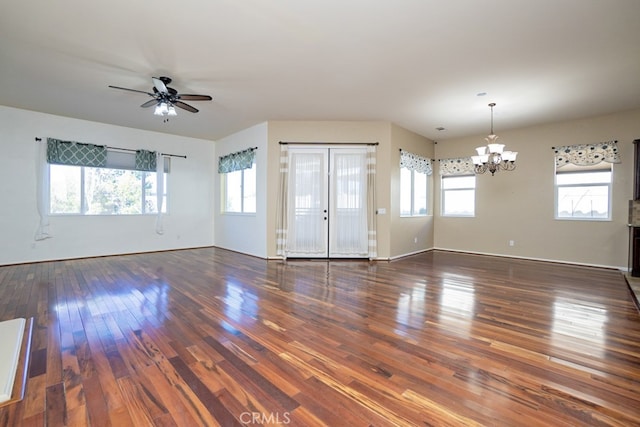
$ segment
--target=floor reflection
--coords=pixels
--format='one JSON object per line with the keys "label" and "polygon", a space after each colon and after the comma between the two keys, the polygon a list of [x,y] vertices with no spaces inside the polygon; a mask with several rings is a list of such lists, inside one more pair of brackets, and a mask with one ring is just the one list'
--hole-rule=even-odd
{"label": "floor reflection", "polygon": [[426,285],[422,283],[416,283],[413,289],[409,292],[405,292],[401,293],[398,299],[396,315],[396,322],[400,325],[421,328],[425,320],[425,315],[427,308],[425,304]]}
{"label": "floor reflection", "polygon": [[475,290],[473,281],[471,277],[462,275],[445,273],[441,285],[439,322],[441,326],[463,336],[468,338],[475,312]]}
{"label": "floor reflection", "polygon": [[234,282],[233,280],[227,279],[225,286],[225,295],[219,298],[225,303],[224,312],[228,317],[238,322],[245,320],[247,316],[254,320],[257,319],[258,313],[258,302],[259,298],[253,293],[248,290],[249,288]]}
{"label": "floor reflection", "polygon": [[605,349],[605,329],[608,318],[607,310],[602,305],[595,303],[584,304],[573,298],[557,297],[553,304],[552,335],[552,340],[553,344],[561,347],[571,346],[573,348],[575,344],[575,340],[568,340],[568,337],[577,339],[585,343],[584,351],[588,354],[596,356],[603,356]]}
{"label": "floor reflection", "polygon": [[[58,314],[76,310],[82,312],[86,309],[91,317],[100,317],[123,311],[128,311],[137,319],[144,319],[157,326],[163,323],[169,310],[169,302],[171,287],[165,282],[150,283],[143,288],[130,289],[126,292],[115,293],[109,290],[91,293],[87,299],[84,295],[81,299],[67,300],[61,304],[56,305],[55,309]],[[124,284],[121,288],[127,288]]]}

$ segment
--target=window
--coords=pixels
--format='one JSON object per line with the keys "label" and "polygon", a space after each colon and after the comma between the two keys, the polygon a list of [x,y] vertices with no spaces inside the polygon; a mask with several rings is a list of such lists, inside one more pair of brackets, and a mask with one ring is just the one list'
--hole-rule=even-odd
{"label": "window", "polygon": [[229,213],[256,213],[256,166],[254,161],[251,168],[238,170],[221,174],[222,198],[222,211]]}
{"label": "window", "polygon": [[611,204],[611,194],[612,168],[611,164],[603,162],[593,166],[585,166],[567,165],[556,171],[555,181],[556,193],[556,199],[555,219],[600,220],[610,220]]}
{"label": "window", "polygon": [[400,216],[424,216],[428,214],[427,194],[428,182],[428,174],[402,167],[400,170]]}
{"label": "window", "polygon": [[[156,173],[122,169],[103,168],[49,164],[50,182],[50,199],[49,214],[99,215],[120,215],[157,213]],[[166,213],[166,191],[167,174],[164,173],[164,195],[162,212]]]}
{"label": "window", "polygon": [[473,217],[475,214],[475,187],[476,179],[475,175],[459,175],[457,176],[442,176],[441,186],[442,190],[442,208],[441,212],[443,216],[462,216]]}

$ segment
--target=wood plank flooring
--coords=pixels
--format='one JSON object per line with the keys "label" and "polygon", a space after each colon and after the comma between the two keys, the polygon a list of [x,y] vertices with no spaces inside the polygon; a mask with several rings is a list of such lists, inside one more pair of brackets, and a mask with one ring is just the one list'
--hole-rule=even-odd
{"label": "wood plank flooring", "polygon": [[0,267],[0,320],[34,317],[32,348],[25,398],[20,402],[0,409],[0,426],[240,426],[244,425],[345,426],[640,426],[640,316],[620,271],[437,251],[388,262],[346,261],[268,261],[215,248],[28,264]]}

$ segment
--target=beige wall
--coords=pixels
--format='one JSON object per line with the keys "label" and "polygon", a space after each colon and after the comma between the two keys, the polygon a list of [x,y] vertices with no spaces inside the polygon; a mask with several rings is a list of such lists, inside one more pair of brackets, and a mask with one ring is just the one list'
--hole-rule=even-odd
{"label": "beige wall", "polygon": [[[440,180],[436,178],[435,247],[437,248],[623,268],[628,265],[628,200],[632,197],[633,161],[632,140],[640,138],[640,109],[624,113],[507,131],[495,130],[507,149],[519,152],[517,169],[513,172],[479,175],[476,182],[476,216],[472,218],[447,218],[439,216],[440,196]],[[554,159],[553,146],[602,142],[617,139],[623,163],[614,165],[612,196],[613,196],[612,221],[575,221],[554,219]],[[435,153],[437,159],[475,155],[474,147],[483,145],[483,134],[475,137],[443,141],[436,144]],[[515,240],[515,246],[509,246],[508,240]]]}
{"label": "beige wall", "polygon": [[[395,237],[391,231],[391,223],[395,221],[393,212],[399,212],[395,204],[399,203],[398,183],[388,178],[395,174],[397,182],[399,157],[398,148],[417,148],[421,142],[428,142],[425,138],[404,130],[386,121],[343,122],[339,121],[268,121],[268,192],[270,196],[267,201],[267,237],[268,257],[276,257],[275,231],[277,194],[279,179],[278,173],[280,142],[311,142],[336,144],[341,143],[379,143],[377,150],[377,177],[376,199],[377,208],[386,208],[386,214],[377,215],[378,247],[378,258],[388,259],[398,250],[394,242]],[[431,224],[419,228],[415,223],[411,228],[410,236],[418,235],[423,249],[429,248],[432,243],[432,233],[421,228],[431,228]],[[409,250],[414,251],[416,246],[412,245]],[[429,155],[428,149],[424,155]]]}
{"label": "beige wall", "polygon": [[391,162],[389,183],[392,203],[389,214],[390,222],[390,253],[393,258],[433,248],[434,244],[434,228],[433,213],[435,209],[433,201],[433,176],[429,178],[430,186],[429,191],[430,215],[426,217],[400,217],[400,170],[399,166],[400,154],[400,149],[434,160],[434,143],[426,138],[393,124],[391,130]]}

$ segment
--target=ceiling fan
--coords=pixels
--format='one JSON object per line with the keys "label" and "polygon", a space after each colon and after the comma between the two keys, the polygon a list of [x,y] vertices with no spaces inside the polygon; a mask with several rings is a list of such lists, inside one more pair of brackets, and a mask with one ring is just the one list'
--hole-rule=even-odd
{"label": "ceiling fan", "polygon": [[183,100],[192,101],[210,101],[214,98],[208,95],[182,94],[178,93],[175,89],[168,86],[172,80],[170,77],[161,76],[163,77],[152,77],[153,85],[153,92],[149,92],[109,85],[112,88],[145,94],[153,98],[140,106],[144,108],[155,106],[154,114],[162,116],[173,116],[177,115],[175,106],[196,114],[199,110],[192,106],[183,102]]}

